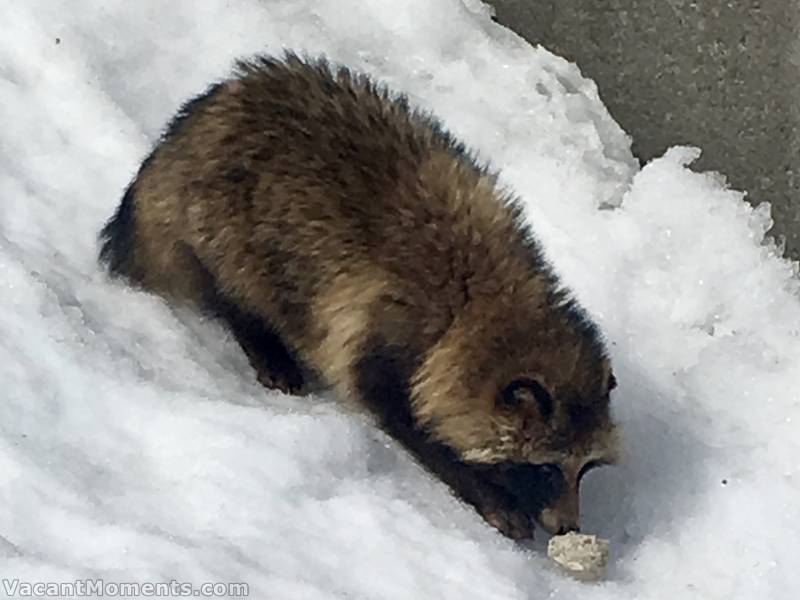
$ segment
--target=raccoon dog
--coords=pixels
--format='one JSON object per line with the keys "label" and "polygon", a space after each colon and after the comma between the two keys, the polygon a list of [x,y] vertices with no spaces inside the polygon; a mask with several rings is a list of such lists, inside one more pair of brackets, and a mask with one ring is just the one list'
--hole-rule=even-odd
{"label": "raccoon dog", "polygon": [[128,187],[116,212],[101,231],[101,257],[112,273],[178,303],[188,303],[222,320],[241,344],[263,385],[302,394],[310,376],[373,412],[379,424],[492,525],[511,538],[531,537],[534,519],[552,533],[579,527],[579,482],[588,469],[614,460],[617,434],[608,407],[614,381],[600,334],[581,308],[571,300],[544,259],[517,200],[499,188],[494,174],[478,163],[436,120],[411,108],[405,96],[393,94],[361,74],[289,53],[280,58],[262,57],[238,63],[235,75],[184,105]]}

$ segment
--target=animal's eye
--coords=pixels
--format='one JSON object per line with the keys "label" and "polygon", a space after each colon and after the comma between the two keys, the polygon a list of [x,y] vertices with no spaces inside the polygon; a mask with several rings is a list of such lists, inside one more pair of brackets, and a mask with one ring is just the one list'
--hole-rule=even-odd
{"label": "animal's eye", "polygon": [[562,475],[561,469],[558,465],[552,464],[544,464],[540,465],[536,465],[540,476],[548,480],[552,480]]}
{"label": "animal's eye", "polygon": [[580,482],[584,475],[593,469],[603,466],[607,464],[607,462],[603,460],[592,460],[583,465],[578,475],[578,481]]}
{"label": "animal's eye", "polygon": [[522,378],[512,381],[501,393],[500,398],[500,402],[506,406],[514,408],[526,405],[532,405],[537,406],[544,419],[548,419],[553,414],[553,400],[549,393],[543,386],[533,379]]}

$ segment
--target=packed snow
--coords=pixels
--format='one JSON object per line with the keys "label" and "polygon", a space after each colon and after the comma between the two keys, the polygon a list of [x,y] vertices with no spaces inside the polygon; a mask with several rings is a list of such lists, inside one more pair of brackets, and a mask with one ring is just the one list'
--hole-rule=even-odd
{"label": "packed snow", "polygon": [[[527,43],[491,21],[489,10],[477,0],[214,0],[194,1],[1,0],[5,29],[0,39],[0,559],[1,596],[21,582],[247,582],[251,598],[555,599],[796,598],[800,593],[800,308],[796,269],[764,235],[771,222],[768,207],[752,208],[717,175],[691,172],[695,149],[674,148],[640,170],[630,153],[630,140],[604,109],[594,84],[566,61]],[[612,399],[624,431],[626,456],[621,466],[594,471],[583,485],[583,530],[611,539],[611,560],[605,581],[585,584],[563,575],[544,556],[546,535],[523,547],[501,537],[360,414],[348,413],[330,397],[296,398],[262,390],[234,340],[219,326],[107,278],[96,262],[96,232],[115,207],[127,183],[177,105],[229,71],[234,58],[284,47],[328,57],[370,73],[438,116],[501,174],[504,184],[524,198],[531,222],[556,269],[606,332],[620,384]]]}

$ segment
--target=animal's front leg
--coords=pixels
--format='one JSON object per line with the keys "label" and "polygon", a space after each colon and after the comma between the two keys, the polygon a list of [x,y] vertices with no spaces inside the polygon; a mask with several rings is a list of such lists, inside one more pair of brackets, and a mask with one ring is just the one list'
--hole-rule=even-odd
{"label": "animal's front leg", "polygon": [[485,478],[481,469],[458,460],[452,451],[439,443],[429,441],[419,432],[410,431],[403,435],[397,436],[428,470],[437,476],[450,487],[457,496],[473,506],[487,522],[508,537],[516,540],[533,538],[533,523],[531,517],[517,506],[516,501],[501,487]]}
{"label": "animal's front leg", "polygon": [[408,382],[415,363],[407,359],[407,355],[402,349],[388,347],[377,340],[365,345],[364,357],[356,364],[357,387],[364,402],[377,416],[383,428],[406,447],[427,469],[450,487],[457,496],[473,506],[484,519],[506,536],[515,539],[531,538],[533,534],[532,518],[518,508],[514,499],[499,485],[486,477],[486,469],[466,463],[460,460],[454,451],[445,445],[432,440],[416,423],[411,410]]}

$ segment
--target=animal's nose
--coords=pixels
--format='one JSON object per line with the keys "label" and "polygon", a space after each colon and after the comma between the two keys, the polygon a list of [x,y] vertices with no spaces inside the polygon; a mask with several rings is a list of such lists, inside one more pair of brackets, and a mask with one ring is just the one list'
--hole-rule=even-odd
{"label": "animal's nose", "polygon": [[562,524],[557,531],[556,535],[564,535],[571,532],[580,533],[580,527],[576,524]]}

